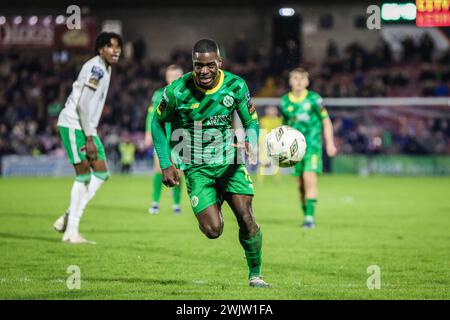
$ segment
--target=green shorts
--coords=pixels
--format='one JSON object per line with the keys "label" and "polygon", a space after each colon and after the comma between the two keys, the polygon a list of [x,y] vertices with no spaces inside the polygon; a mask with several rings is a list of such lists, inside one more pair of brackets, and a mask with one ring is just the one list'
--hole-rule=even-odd
{"label": "green shorts", "polygon": [[308,153],[304,156],[303,160],[296,164],[294,168],[294,176],[300,176],[305,172],[314,172],[321,175],[323,168],[322,153],[321,149],[320,151],[310,152],[306,152]]}
{"label": "green shorts", "polygon": [[[86,138],[82,130],[74,129],[60,126],[59,129],[61,138],[65,149],[67,153],[71,164],[77,164],[87,159],[86,154]],[[97,159],[104,161],[106,160],[105,151],[103,144],[98,136],[94,136],[93,140],[96,147],[97,147],[98,157]]]}
{"label": "green shorts", "polygon": [[244,165],[225,164],[223,165],[203,165],[191,168],[184,171],[187,189],[195,216],[208,207],[216,203],[222,204],[226,193],[249,195],[254,195],[253,184],[251,179]]}

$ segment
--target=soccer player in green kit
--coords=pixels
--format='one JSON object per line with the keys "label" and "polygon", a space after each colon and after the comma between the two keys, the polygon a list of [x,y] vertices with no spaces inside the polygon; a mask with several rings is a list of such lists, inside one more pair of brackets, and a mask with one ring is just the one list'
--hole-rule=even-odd
{"label": "soccer player in green kit", "polygon": [[335,155],[337,151],[334,140],[332,123],[328,115],[327,111],[322,105],[322,98],[317,93],[307,90],[309,83],[309,73],[300,67],[290,71],[289,82],[292,91],[285,95],[281,99],[281,111],[284,125],[290,126],[298,130],[304,134],[307,144],[307,148],[306,153],[302,161],[295,166],[295,175],[298,176],[298,185],[303,211],[305,216],[303,227],[307,229],[316,227],[314,216],[318,194],[317,181],[317,175],[322,173],[322,130],[324,135],[327,155],[331,157]]}
{"label": "soccer player in green kit", "polygon": [[[166,87],[152,123],[152,136],[159,159],[165,185],[171,187],[179,184],[179,176],[171,160],[170,152],[175,163],[183,170],[192,208],[198,221],[200,230],[210,239],[217,239],[222,233],[224,224],[221,209],[222,201],[227,201],[237,219],[239,226],[239,240],[244,250],[249,270],[248,278],[250,287],[270,287],[261,276],[262,233],[259,226],[256,222],[252,211],[253,185],[245,167],[237,161],[237,147],[244,147],[251,164],[256,162],[255,151],[257,147],[259,130],[258,120],[255,108],[250,99],[250,94],[244,79],[221,69],[222,62],[217,43],[209,39],[202,39],[195,44],[192,52],[193,70]],[[232,132],[232,115],[236,110],[246,131],[246,142],[241,144],[234,144],[234,136]],[[171,142],[168,146],[164,129],[165,123],[171,123],[172,129]],[[182,151],[174,152],[180,144],[174,144],[180,140],[185,144]]]}
{"label": "soccer player in green kit", "polygon": [[[158,157],[154,155],[154,165],[153,188],[153,203],[149,210],[149,213],[154,214],[158,214],[159,210],[159,203],[162,186],[162,174],[159,162]],[[151,128],[151,123],[155,113],[156,109],[162,98],[164,90],[164,86],[155,91],[152,97],[150,107],[149,105],[146,123],[145,144],[147,148],[152,145]],[[171,65],[166,68],[165,75],[166,84],[170,84],[184,74],[181,66],[175,65]],[[181,197],[181,184],[173,188],[173,211],[176,215],[181,213],[180,203]],[[170,131],[170,126],[167,126],[166,131]]]}

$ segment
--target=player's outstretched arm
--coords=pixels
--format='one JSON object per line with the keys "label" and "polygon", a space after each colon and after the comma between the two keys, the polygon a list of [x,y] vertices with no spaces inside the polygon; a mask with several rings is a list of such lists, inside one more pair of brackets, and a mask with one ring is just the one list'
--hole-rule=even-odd
{"label": "player's outstretched arm", "polygon": [[152,121],[154,116],[154,112],[153,107],[149,107],[148,110],[146,120],[145,139],[145,147],[148,148],[153,144],[152,135],[151,136],[152,125]]}
{"label": "player's outstretched arm", "polygon": [[257,152],[259,133],[259,123],[258,118],[255,107],[250,98],[250,93],[246,84],[244,84],[240,92],[240,100],[238,104],[237,111],[239,117],[246,131],[246,135],[245,146],[246,153],[249,158],[250,164],[257,164]]}
{"label": "player's outstretched arm", "polygon": [[175,103],[173,93],[169,87],[166,87],[163,97],[157,108],[151,124],[151,131],[153,143],[159,160],[163,176],[163,184],[169,187],[179,185],[179,180],[178,173],[170,159],[170,151],[165,131],[165,122],[172,120]]}
{"label": "player's outstretched arm", "polygon": [[177,171],[170,160],[170,151],[168,146],[167,141],[166,135],[163,129],[163,125],[160,120],[156,117],[154,117],[152,123],[152,136],[156,153],[160,162],[160,166],[162,171],[163,177],[163,184],[169,187],[179,185],[179,177]]}
{"label": "player's outstretched arm", "polygon": [[97,149],[94,143],[93,138],[95,131],[91,124],[90,119],[91,118],[89,105],[92,100],[94,96],[95,91],[91,88],[85,85],[82,90],[79,102],[77,106],[77,111],[79,115],[80,121],[81,126],[86,137],[86,153],[89,160],[97,160]]}
{"label": "player's outstretched arm", "polygon": [[331,121],[329,117],[322,119],[322,121],[323,129],[324,133],[326,148],[327,155],[331,157],[335,156],[337,152],[337,149],[335,145],[334,138],[333,126]]}

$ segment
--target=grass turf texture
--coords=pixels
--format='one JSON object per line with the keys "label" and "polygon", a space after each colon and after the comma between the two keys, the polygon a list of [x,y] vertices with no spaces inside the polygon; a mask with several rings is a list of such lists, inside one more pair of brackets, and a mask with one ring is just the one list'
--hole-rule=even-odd
{"label": "grass turf texture", "polygon": [[[249,288],[247,284],[247,269],[243,251],[239,244],[237,222],[228,207],[224,206],[225,231],[218,240],[208,240],[199,230],[184,188],[182,202],[183,214],[177,217],[172,213],[169,192],[163,191],[161,213],[155,217],[146,212],[151,202],[151,177],[114,176],[100,190],[86,211],[81,223],[81,231],[88,239],[97,240],[97,245],[71,245],[60,242],[61,236],[52,229],[53,222],[67,208],[72,180],[68,178],[16,178],[0,179],[0,299],[300,299],[450,299],[450,203],[448,178],[416,178],[325,176],[319,179],[320,196],[316,213],[318,226],[315,230],[300,230],[301,217],[294,177],[286,177],[279,183],[272,177],[266,177],[264,184],[255,182],[254,212],[263,232],[263,271],[266,280],[274,286],[270,289]],[[75,264],[81,268],[81,290],[69,290],[66,285],[67,267]],[[367,267],[376,264],[381,268],[381,290],[367,289]]]}

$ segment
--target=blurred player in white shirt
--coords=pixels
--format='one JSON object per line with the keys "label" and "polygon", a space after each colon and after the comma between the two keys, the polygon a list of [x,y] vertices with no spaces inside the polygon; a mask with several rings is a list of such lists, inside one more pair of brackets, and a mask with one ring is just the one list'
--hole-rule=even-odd
{"label": "blurred player in white shirt", "polygon": [[67,152],[70,162],[74,165],[76,176],[71,192],[69,208],[65,214],[56,220],[53,227],[60,232],[64,232],[62,240],[66,242],[75,244],[84,243],[95,243],[84,238],[79,234],[79,223],[84,210],[87,204],[94,196],[96,192],[109,176],[104,147],[100,139],[97,135],[97,128],[104,106],[109,86],[111,75],[111,66],[118,63],[122,46],[122,40],[119,35],[111,32],[102,32],[97,38],[95,44],[95,56],[84,64],[76,80],[73,84],[72,90],[58,119],[58,125],[63,144]]}

